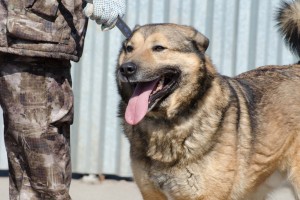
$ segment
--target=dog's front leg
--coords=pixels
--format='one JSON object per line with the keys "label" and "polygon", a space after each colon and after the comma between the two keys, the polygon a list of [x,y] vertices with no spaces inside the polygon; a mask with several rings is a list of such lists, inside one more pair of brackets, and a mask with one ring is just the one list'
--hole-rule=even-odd
{"label": "dog's front leg", "polygon": [[168,199],[154,184],[150,179],[149,174],[147,169],[143,163],[133,160],[131,164],[132,164],[132,168],[134,179],[141,193],[144,200],[168,200]]}

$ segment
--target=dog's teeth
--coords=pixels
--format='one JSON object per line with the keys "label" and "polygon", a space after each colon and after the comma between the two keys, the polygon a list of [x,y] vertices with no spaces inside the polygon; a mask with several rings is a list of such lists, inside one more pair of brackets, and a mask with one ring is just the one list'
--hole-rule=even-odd
{"label": "dog's teeth", "polygon": [[164,77],[161,79],[160,80],[158,86],[156,90],[161,90],[163,87],[164,81]]}
{"label": "dog's teeth", "polygon": [[153,92],[152,91],[151,95],[155,94],[162,89],[163,89],[164,81],[164,77],[161,79],[160,80],[157,85],[157,86]]}

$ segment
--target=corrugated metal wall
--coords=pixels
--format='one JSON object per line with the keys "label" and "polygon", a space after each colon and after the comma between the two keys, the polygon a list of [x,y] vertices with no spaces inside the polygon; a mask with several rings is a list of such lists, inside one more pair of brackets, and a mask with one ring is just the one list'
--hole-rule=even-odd
{"label": "corrugated metal wall", "polygon": [[[131,28],[138,24],[170,22],[194,26],[210,39],[210,46],[207,52],[211,57],[220,73],[228,75],[234,75],[259,66],[269,64],[289,64],[296,60],[284,46],[282,40],[277,33],[275,26],[274,17],[275,8],[279,5],[280,0],[149,0],[128,0],[126,20]],[[117,29],[103,33],[95,23],[90,22],[85,45],[84,55],[79,63],[73,63],[73,83],[75,98],[75,121],[72,127],[72,151],[73,171],[79,173],[99,173],[114,174],[122,176],[131,176],[129,157],[129,145],[119,126],[119,120],[116,116],[118,99],[114,75],[114,70],[119,49],[124,38]],[[3,126],[0,122],[0,169],[7,169],[7,163],[3,140]]]}

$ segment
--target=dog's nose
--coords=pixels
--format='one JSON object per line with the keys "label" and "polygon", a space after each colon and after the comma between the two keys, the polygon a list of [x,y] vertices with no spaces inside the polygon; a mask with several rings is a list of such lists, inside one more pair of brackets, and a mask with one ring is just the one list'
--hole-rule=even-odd
{"label": "dog's nose", "polygon": [[126,63],[125,63],[121,65],[119,71],[120,69],[120,72],[122,75],[127,77],[134,74],[136,72],[137,68],[137,67],[134,63],[130,62]]}

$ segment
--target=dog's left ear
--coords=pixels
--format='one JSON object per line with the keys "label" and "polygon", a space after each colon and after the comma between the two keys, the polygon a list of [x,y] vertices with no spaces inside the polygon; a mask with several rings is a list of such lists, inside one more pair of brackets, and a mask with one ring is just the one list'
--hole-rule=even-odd
{"label": "dog's left ear", "polygon": [[133,31],[134,31],[140,28],[141,26],[138,24],[137,23],[133,29]]}
{"label": "dog's left ear", "polygon": [[191,35],[190,33],[190,39],[194,44],[197,48],[199,50],[203,53],[206,51],[209,45],[209,39],[201,33],[195,29],[193,28],[190,29],[191,33],[190,31]]}

